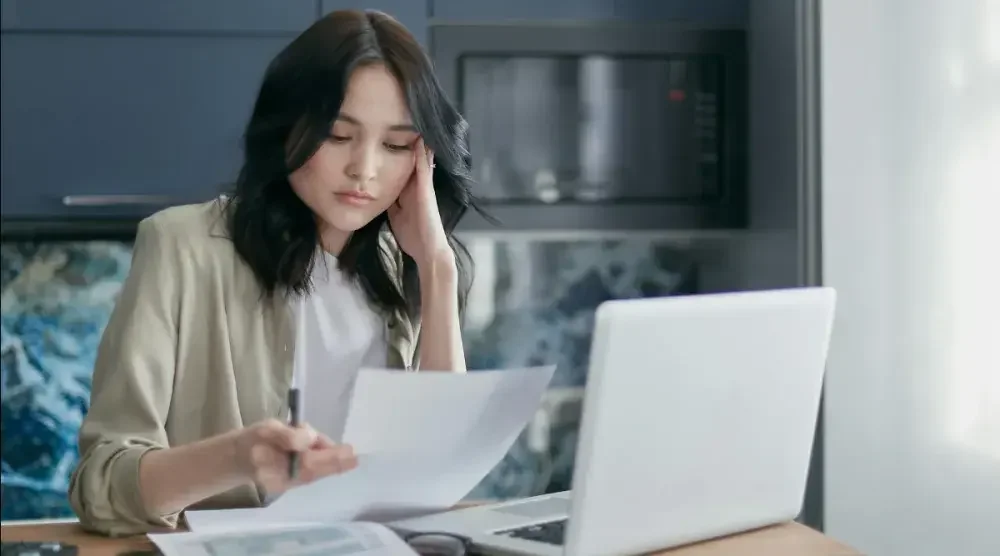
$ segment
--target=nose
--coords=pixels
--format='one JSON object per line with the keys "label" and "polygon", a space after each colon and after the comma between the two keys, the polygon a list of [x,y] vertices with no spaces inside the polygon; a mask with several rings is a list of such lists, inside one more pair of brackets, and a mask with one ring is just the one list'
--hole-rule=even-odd
{"label": "nose", "polygon": [[348,176],[353,179],[358,181],[363,184],[370,182],[376,177],[379,163],[377,149],[364,145],[358,145],[351,153],[351,157],[345,169]]}

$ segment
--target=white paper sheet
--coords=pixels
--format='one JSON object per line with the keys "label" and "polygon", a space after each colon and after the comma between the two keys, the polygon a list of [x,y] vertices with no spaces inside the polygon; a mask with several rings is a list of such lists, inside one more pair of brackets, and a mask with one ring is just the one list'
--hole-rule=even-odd
{"label": "white paper sheet", "polygon": [[244,556],[251,554],[258,556],[316,556],[322,554],[377,556],[414,556],[418,553],[408,546],[394,533],[384,526],[371,523],[348,523],[344,524],[308,525],[257,528],[237,533],[176,533],[147,535],[165,556]]}
{"label": "white paper sheet", "polygon": [[374,369],[361,370],[356,382],[343,440],[353,445],[359,456],[359,466],[350,472],[325,478],[285,493],[266,508],[255,509],[190,511],[185,514],[190,529],[198,532],[243,529],[259,524],[333,523],[357,520],[388,521],[451,508],[472,490],[505,455],[538,408],[555,369],[551,366],[512,370],[478,371],[462,374],[428,372],[411,373]]}

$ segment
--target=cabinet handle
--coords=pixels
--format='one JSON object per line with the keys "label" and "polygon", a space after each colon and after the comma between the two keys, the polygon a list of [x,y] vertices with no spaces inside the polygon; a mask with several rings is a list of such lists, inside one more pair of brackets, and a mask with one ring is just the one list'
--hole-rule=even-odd
{"label": "cabinet handle", "polygon": [[171,204],[171,198],[166,196],[154,195],[71,195],[62,197],[62,204],[65,206],[88,206],[92,207],[113,206],[136,205],[164,205]]}

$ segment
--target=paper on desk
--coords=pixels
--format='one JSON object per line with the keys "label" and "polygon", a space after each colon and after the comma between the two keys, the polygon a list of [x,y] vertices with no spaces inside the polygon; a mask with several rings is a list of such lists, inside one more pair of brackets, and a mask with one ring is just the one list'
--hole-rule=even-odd
{"label": "paper on desk", "polygon": [[257,523],[332,523],[355,520],[389,521],[452,507],[473,489],[505,455],[538,408],[555,369],[549,366],[514,370],[478,371],[462,374],[429,372],[411,373],[365,368],[358,375],[344,432],[344,442],[352,444],[360,457],[357,469],[290,490],[267,507],[256,509],[187,511],[188,526],[197,532],[242,529]]}
{"label": "paper on desk", "polygon": [[253,530],[236,533],[185,533],[153,534],[147,535],[164,556],[244,556],[251,554],[258,556],[301,556],[323,554],[375,556],[416,556],[417,552],[406,544],[401,538],[384,526],[371,523],[349,523],[321,525],[301,525],[278,527],[258,527]]}

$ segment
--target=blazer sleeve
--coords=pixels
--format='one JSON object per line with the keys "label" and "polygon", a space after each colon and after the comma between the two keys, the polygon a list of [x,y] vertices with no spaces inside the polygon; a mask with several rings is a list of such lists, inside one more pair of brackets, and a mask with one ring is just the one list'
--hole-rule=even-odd
{"label": "blazer sleeve", "polygon": [[139,461],[149,451],[169,447],[165,426],[173,388],[178,317],[183,268],[179,244],[179,233],[166,230],[151,217],[139,223],[131,266],[98,348],[92,383],[90,407],[79,432],[80,461],[70,477],[69,501],[84,529],[113,536],[137,534],[158,528],[176,528],[178,514],[154,515],[145,508],[139,488]]}

